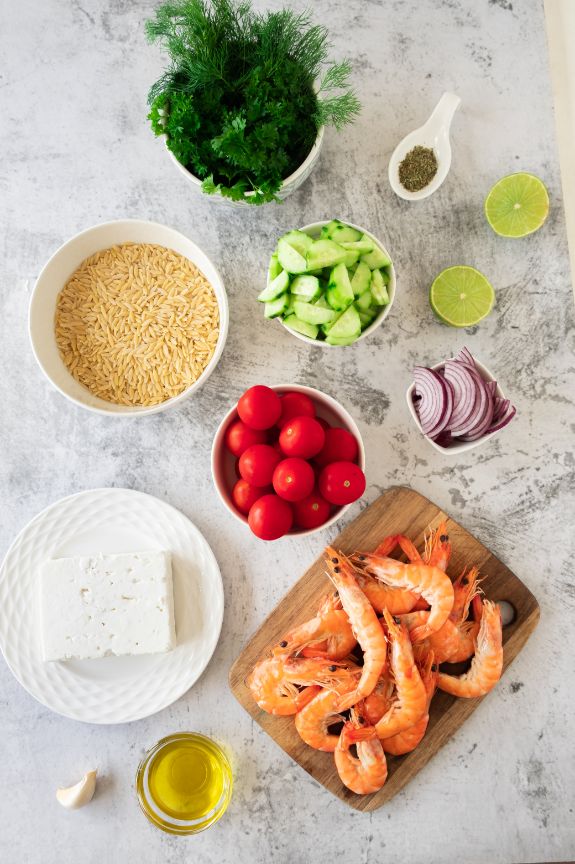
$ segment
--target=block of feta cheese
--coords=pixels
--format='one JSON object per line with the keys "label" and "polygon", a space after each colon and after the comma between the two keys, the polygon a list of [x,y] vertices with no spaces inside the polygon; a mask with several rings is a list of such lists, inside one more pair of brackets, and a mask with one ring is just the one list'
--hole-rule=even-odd
{"label": "block of feta cheese", "polygon": [[40,576],[41,594],[41,623],[44,661],[97,658],[111,655],[129,655],[167,652],[176,645],[171,564],[170,552],[154,551],[54,559],[44,563]]}

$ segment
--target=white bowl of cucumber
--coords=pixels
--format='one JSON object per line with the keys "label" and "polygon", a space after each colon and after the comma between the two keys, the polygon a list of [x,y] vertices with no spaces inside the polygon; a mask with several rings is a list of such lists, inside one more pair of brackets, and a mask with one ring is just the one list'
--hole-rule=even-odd
{"label": "white bowl of cucumber", "polygon": [[383,323],[393,304],[396,288],[396,274],[391,258],[382,243],[370,232],[359,226],[336,219],[310,224],[287,233],[280,238],[270,261],[266,287],[257,298],[264,306],[265,318],[275,318],[297,338],[312,345],[331,348],[353,344],[371,334]]}

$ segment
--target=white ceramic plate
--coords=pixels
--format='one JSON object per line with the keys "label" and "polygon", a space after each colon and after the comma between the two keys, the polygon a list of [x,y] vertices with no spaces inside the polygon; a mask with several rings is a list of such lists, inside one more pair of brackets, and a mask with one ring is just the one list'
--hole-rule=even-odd
{"label": "white ceramic plate", "polygon": [[[80,493],[60,500],[36,516],[13,542],[0,569],[0,647],[13,674],[32,696],[55,712],[76,720],[105,724],[133,721],[155,713],[177,700],[195,683],[207,665],[216,647],[223,618],[223,587],[218,564],[207,542],[195,526],[178,510],[150,495],[128,489],[98,489]],[[47,663],[42,660],[38,584],[40,566],[46,559],[65,556],[165,549],[172,552],[177,648],[165,654]]]}

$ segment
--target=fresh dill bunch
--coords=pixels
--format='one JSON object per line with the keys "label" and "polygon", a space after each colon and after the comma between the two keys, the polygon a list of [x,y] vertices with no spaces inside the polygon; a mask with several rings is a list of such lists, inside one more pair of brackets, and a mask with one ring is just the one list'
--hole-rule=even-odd
{"label": "fresh dill bunch", "polygon": [[359,111],[359,103],[349,84],[351,69],[350,63],[328,63],[329,43],[326,28],[312,24],[310,13],[296,13],[289,9],[260,15],[253,12],[250,0],[172,0],[161,5],[145,27],[149,41],[159,41],[170,57],[169,67],[149,91],[150,119],[155,134],[166,134],[167,144],[175,157],[203,182],[203,191],[242,200],[246,191],[254,193],[244,200],[257,204],[274,200],[283,180],[305,160],[322,125],[333,125],[338,129],[353,120]]}

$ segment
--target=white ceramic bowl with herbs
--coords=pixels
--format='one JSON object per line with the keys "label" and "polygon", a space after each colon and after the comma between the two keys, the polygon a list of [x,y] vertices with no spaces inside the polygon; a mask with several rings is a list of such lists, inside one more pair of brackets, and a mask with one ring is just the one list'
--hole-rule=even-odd
{"label": "white ceramic bowl with herbs", "polygon": [[[283,181],[275,196],[282,201],[298,190],[309,177],[318,161],[323,143],[325,127],[322,126],[319,130],[313,146],[308,155],[301,165]],[[166,144],[166,151],[172,163],[197,193],[206,195],[202,191],[202,181],[192,173],[175,157]],[[245,207],[249,202],[249,198],[254,196],[254,192],[246,192],[243,200],[234,200],[217,193],[206,197],[222,205],[232,207]]]}
{"label": "white ceramic bowl with herbs", "polygon": [[149,40],[160,44],[169,58],[164,72],[149,91],[150,122],[155,135],[164,136],[172,161],[191,186],[221,204],[256,206],[284,199],[302,185],[317,162],[326,125],[338,129],[355,120],[361,105],[351,85],[351,63],[331,58],[328,29],[311,21],[311,16],[288,8],[257,12],[250,0],[207,3],[202,0],[168,0],[159,4],[145,27]]}
{"label": "white ceramic bowl with herbs", "polygon": [[[266,318],[275,319],[292,335],[310,345],[326,348],[342,347],[355,344],[375,332],[389,315],[396,293],[396,274],[392,259],[382,241],[365,228],[348,221],[333,219],[309,224],[282,236],[268,266],[266,289],[258,296]],[[303,239],[301,235],[306,235],[314,241],[327,239],[351,253],[348,266],[340,259],[337,264],[314,269],[314,257],[308,258],[310,264],[305,271],[297,257],[293,265],[283,257],[284,269],[278,257],[278,250],[284,240],[289,243],[290,236],[294,236],[296,245]],[[334,289],[331,281],[338,281],[337,266],[341,271],[345,285]],[[336,334],[341,329],[351,335],[333,336],[333,328],[337,323]],[[302,324],[297,314],[311,319]],[[309,306],[318,307],[323,311],[317,312]],[[301,258],[307,250],[300,248]],[[329,236],[341,239],[341,244]]]}

